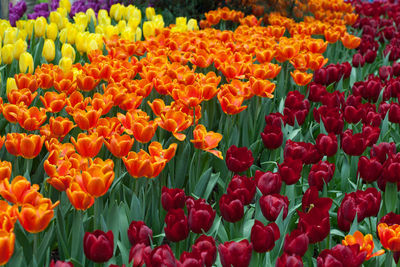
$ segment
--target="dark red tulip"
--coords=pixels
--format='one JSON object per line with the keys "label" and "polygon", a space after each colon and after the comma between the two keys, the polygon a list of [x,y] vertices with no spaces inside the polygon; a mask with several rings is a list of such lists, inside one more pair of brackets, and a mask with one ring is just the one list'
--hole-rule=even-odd
{"label": "dark red tulip", "polygon": [[143,221],[132,221],[127,231],[129,240],[132,245],[132,246],[138,243],[142,243],[148,246],[150,245],[150,239],[152,239],[153,232],[152,231]]}
{"label": "dark red tulip", "polygon": [[308,248],[309,240],[306,234],[299,230],[300,229],[296,229],[291,232],[291,233],[286,235],[284,243],[284,252],[285,252],[290,255],[297,255],[301,257],[305,254]]}
{"label": "dark red tulip", "polygon": [[341,72],[343,76],[343,79],[346,79],[350,77],[352,68],[351,64],[348,62],[344,62],[340,64]]}
{"label": "dark red tulip", "polygon": [[73,263],[69,262],[66,262],[58,260],[59,261],[54,262],[54,260],[51,260],[49,267],[74,267]]}
{"label": "dark red tulip", "polygon": [[131,247],[129,255],[129,260],[130,264],[133,260],[133,267],[139,267],[144,265],[147,259],[147,261],[148,261],[152,251],[151,247],[142,243],[137,243]]}
{"label": "dark red tulip", "polygon": [[273,150],[274,149],[278,148],[282,145],[283,139],[283,133],[281,127],[281,126],[270,125],[266,125],[263,132],[261,132],[261,137],[265,148]]}
{"label": "dark red tulip", "polygon": [[378,71],[380,79],[384,81],[388,79],[390,77],[388,76],[393,76],[393,71],[391,67],[392,66],[381,66]]}
{"label": "dark red tulip", "polygon": [[378,226],[381,223],[385,223],[390,226],[396,224],[400,225],[400,214],[396,214],[392,212],[390,212],[381,218],[377,224]]}
{"label": "dark red tulip", "polygon": [[373,50],[369,49],[368,49],[364,55],[365,62],[368,63],[373,63],[375,60],[377,56],[377,52]]}
{"label": "dark red tulip", "polygon": [[390,105],[389,112],[389,116],[388,118],[390,122],[395,123],[400,123],[400,104],[396,103],[391,103]]}
{"label": "dark red tulip", "polygon": [[241,147],[239,148],[234,145],[233,145],[227,150],[226,157],[226,162],[227,168],[233,172],[237,173],[238,172],[243,172],[247,170],[253,164],[254,160],[251,150],[250,150],[246,147]]}
{"label": "dark red tulip", "polygon": [[382,176],[385,181],[393,183],[398,183],[400,180],[400,154],[398,153],[396,154],[391,156],[384,162],[383,167],[383,172],[381,176]]}
{"label": "dark red tulip", "polygon": [[302,125],[304,122],[307,115],[309,111],[310,105],[309,101],[298,91],[290,91],[287,96],[285,102],[285,106],[283,111],[284,119],[285,123],[290,124],[288,125],[294,126],[294,122],[296,118],[298,125]]}
{"label": "dark red tulip", "polygon": [[393,74],[393,75],[397,77],[398,76],[400,76],[400,63],[398,62],[393,62],[392,66]]}
{"label": "dark red tulip", "polygon": [[372,158],[376,158],[379,162],[383,164],[386,160],[389,157],[395,154],[396,154],[396,144],[393,142],[389,143],[383,142],[377,145],[373,145],[370,151],[370,157]]}
{"label": "dark red tulip", "polygon": [[321,100],[322,104],[323,105],[327,106],[329,108],[340,108],[344,105],[345,101],[344,92],[335,91],[333,92],[327,92]]}
{"label": "dark red tulip", "polygon": [[188,222],[190,230],[191,230],[195,233],[209,232],[208,231],[212,226],[216,213],[216,211],[210,206],[212,205],[207,204],[204,199],[199,199],[194,201],[194,206],[189,209],[188,210]]}
{"label": "dark red tulip", "polygon": [[341,145],[344,152],[349,155],[355,156],[359,156],[365,151],[366,147],[366,141],[362,133],[353,134],[353,130],[349,129],[342,134],[341,139]]}
{"label": "dark red tulip", "polygon": [[315,145],[311,144],[312,143],[298,142],[294,142],[290,140],[289,139],[286,143],[284,150],[284,159],[289,158],[295,159],[299,159],[305,164],[312,164],[316,163],[321,160],[323,156],[318,150]]}
{"label": "dark red tulip", "polygon": [[330,231],[330,226],[329,213],[324,211],[325,210],[314,207],[309,209],[308,213],[298,211],[299,219],[298,227],[302,232],[306,234],[308,238],[310,243],[317,243],[323,240],[329,235]]}
{"label": "dark red tulip", "polygon": [[363,67],[365,65],[365,61],[364,56],[359,53],[357,53],[353,55],[352,63],[353,67],[357,68],[358,67]]}
{"label": "dark red tulip", "polygon": [[275,194],[279,194],[281,189],[282,183],[279,173],[273,173],[268,171],[266,172],[262,172],[258,170],[256,170],[255,175],[255,179],[256,185],[263,195]]}
{"label": "dark red tulip", "polygon": [[240,220],[243,217],[244,213],[244,208],[243,204],[241,200],[228,194],[223,194],[219,201],[219,205],[222,218],[227,221],[230,222],[236,222]]}
{"label": "dark red tulip", "polygon": [[196,253],[192,252],[186,252],[186,251],[182,253],[180,257],[180,267],[203,267],[204,265],[203,261],[200,255]]}
{"label": "dark red tulip", "polygon": [[236,198],[240,199],[243,204],[243,205],[247,205],[251,203],[254,197],[256,190],[256,186],[255,181],[251,178],[245,177],[247,176],[234,175],[231,181],[228,186],[227,191],[228,194]]}
{"label": "dark red tulip", "polygon": [[369,188],[365,191],[359,190],[345,195],[338,210],[338,214],[337,219],[339,228],[344,231],[349,231],[352,222],[357,214],[357,221],[360,222],[365,219],[364,218],[377,215],[379,211],[381,200],[381,193],[374,188]]}
{"label": "dark red tulip", "polygon": [[168,188],[164,186],[162,189],[162,193],[161,198],[162,205],[165,210],[168,211],[172,209],[179,209],[184,208],[185,202],[185,196],[186,198],[184,191],[181,189],[175,188],[177,189]]}
{"label": "dark red tulip", "polygon": [[316,146],[319,151],[323,154],[329,157],[333,156],[336,154],[338,147],[338,141],[336,135],[332,133],[327,134],[329,135],[321,134],[319,134],[316,140]]}
{"label": "dark red tulip", "polygon": [[267,225],[265,225],[261,222],[257,220],[255,220],[254,224],[251,230],[251,235],[250,239],[253,246],[254,251],[258,252],[259,253],[263,253],[269,251],[273,249],[275,245],[275,242],[280,238],[280,234],[279,227],[273,222]]}
{"label": "dark red tulip", "polygon": [[308,177],[309,186],[315,186],[322,192],[324,183],[327,185],[332,178],[335,170],[335,165],[334,163],[330,163],[327,161],[321,161],[312,166],[310,171]]}
{"label": "dark red tulip", "polygon": [[302,259],[300,256],[296,255],[290,255],[286,253],[283,253],[278,259],[275,266],[278,267],[303,267],[303,264]]}
{"label": "dark red tulip", "polygon": [[338,108],[330,108],[326,106],[322,106],[317,109],[315,107],[313,111],[314,118],[319,124],[321,119],[323,124],[325,128],[328,133],[341,134],[344,126],[343,115],[340,109]]}
{"label": "dark red tulip", "polygon": [[96,230],[92,233],[86,232],[84,236],[83,242],[84,252],[87,258],[94,262],[101,263],[106,262],[113,256],[114,244],[114,239],[113,232],[109,231],[106,233],[100,230]]}
{"label": "dark red tulip", "polygon": [[221,263],[223,267],[247,267],[249,266],[252,254],[252,244],[246,239],[239,242],[232,241],[221,244],[218,247]]}
{"label": "dark red tulip", "polygon": [[327,72],[325,68],[321,68],[316,70],[315,69],[314,76],[314,82],[317,84],[326,85],[327,83]]}
{"label": "dark red tulip", "polygon": [[214,263],[216,260],[217,254],[217,250],[214,238],[211,236],[201,235],[195,242],[195,243],[192,247],[192,251],[195,253],[200,254],[206,267],[211,267]]}
{"label": "dark red tulip", "polygon": [[316,208],[321,210],[325,213],[328,213],[331,207],[332,203],[332,199],[328,198],[320,198],[318,194],[319,194],[318,189],[314,186],[310,186],[306,191],[303,196],[302,201],[302,208],[303,212],[309,212],[312,208]]}
{"label": "dark red tulip", "polygon": [[284,162],[282,164],[278,164],[279,172],[280,175],[282,180],[288,185],[295,184],[300,179],[302,168],[302,160],[298,159],[285,158]]}
{"label": "dark red tulip", "polygon": [[360,251],[360,248],[358,244],[346,246],[339,244],[331,249],[326,249],[322,251],[319,255],[317,259],[317,266],[320,267],[348,266],[357,267],[362,265],[366,257],[367,251]]}
{"label": "dark red tulip", "polygon": [[375,144],[378,140],[380,133],[380,128],[378,127],[374,127],[367,125],[363,125],[363,129],[362,134],[363,134],[366,141],[366,145],[369,147],[370,147]]}
{"label": "dark red tulip", "polygon": [[188,220],[185,214],[183,209],[171,209],[173,210],[169,210],[165,218],[166,227],[164,228],[165,234],[167,239],[173,242],[178,242],[187,238],[189,231]]}
{"label": "dark red tulip", "polygon": [[311,82],[308,86],[309,96],[308,94],[308,99],[313,102],[321,102],[323,98],[327,93],[326,87],[320,84],[314,83],[316,82]]}
{"label": "dark red tulip", "polygon": [[262,212],[265,218],[270,221],[275,221],[283,209],[283,217],[281,218],[285,219],[287,215],[288,211],[289,202],[288,197],[277,194],[271,194],[273,195],[262,196],[259,201],[261,209]]}
{"label": "dark red tulip", "polygon": [[327,75],[326,80],[326,85],[328,85],[335,82],[339,81],[341,77],[340,72],[341,68],[336,65],[332,64],[330,64],[324,68],[326,68]]}
{"label": "dark red tulip", "polygon": [[145,260],[146,266],[157,267],[177,267],[178,263],[171,249],[168,245],[165,244],[160,246],[153,249],[150,255],[146,261]]}
{"label": "dark red tulip", "polygon": [[365,182],[370,183],[377,180],[381,174],[383,169],[382,165],[378,160],[374,158],[370,159],[364,156],[359,157],[358,168],[358,172],[360,176]]}
{"label": "dark red tulip", "polygon": [[363,124],[365,124],[370,125],[374,127],[379,127],[381,123],[382,119],[379,113],[378,113],[374,111],[368,111],[364,119],[362,120]]}

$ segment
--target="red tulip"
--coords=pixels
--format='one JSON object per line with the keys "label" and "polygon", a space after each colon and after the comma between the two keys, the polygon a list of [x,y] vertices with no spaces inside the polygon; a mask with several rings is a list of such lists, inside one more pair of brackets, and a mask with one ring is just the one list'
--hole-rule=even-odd
{"label": "red tulip", "polygon": [[220,255],[221,263],[223,267],[247,267],[249,266],[252,254],[252,244],[247,240],[243,240],[239,242],[232,241],[223,243],[218,246],[218,250]]}
{"label": "red tulip", "polygon": [[204,265],[207,267],[211,267],[214,263],[216,260],[217,254],[217,250],[216,246],[215,241],[212,236],[201,235],[195,242],[195,243],[192,247],[192,251],[195,253],[200,254],[203,260]]}
{"label": "red tulip", "polygon": [[283,219],[285,219],[287,215],[288,211],[289,199],[285,196],[284,196],[277,194],[271,194],[273,195],[262,196],[260,199],[260,204],[261,210],[266,219],[270,221],[275,221],[283,209]]}
{"label": "red tulip", "polygon": [[129,240],[133,247],[135,244],[139,244],[142,243],[148,246],[150,245],[150,239],[152,239],[153,232],[152,231],[143,221],[132,221],[127,231],[128,236]]}
{"label": "red tulip", "polygon": [[84,236],[84,252],[87,258],[95,262],[99,263],[106,262],[113,256],[114,244],[114,239],[113,232],[109,231],[106,233],[100,230],[96,230],[92,233],[86,232]]}
{"label": "red tulip", "polygon": [[161,200],[163,208],[167,211],[171,210],[172,209],[179,209],[184,207],[185,203],[185,194],[183,190],[177,188],[175,189],[164,187],[163,186],[162,191]]}
{"label": "red tulip", "polygon": [[253,245],[254,252],[255,251],[259,253],[263,253],[269,251],[273,249],[275,245],[275,242],[280,238],[280,234],[279,227],[273,222],[265,226],[264,224],[257,220],[255,220],[255,222],[251,230],[251,236],[250,238]]}
{"label": "red tulip", "polygon": [[240,220],[243,217],[244,213],[244,209],[243,204],[240,199],[238,199],[228,194],[223,194],[219,201],[219,204],[221,215],[223,219],[229,222],[236,222]]}
{"label": "red tulip", "polygon": [[281,189],[282,181],[280,176],[279,173],[266,172],[262,172],[258,170],[256,170],[255,175],[255,179],[256,185],[263,195],[275,194],[279,194]]}
{"label": "red tulip", "polygon": [[194,233],[198,233],[199,234],[203,232],[208,232],[208,231],[212,226],[216,213],[216,211],[210,206],[212,205],[207,204],[204,199],[197,199],[199,200],[194,200],[193,206],[189,209],[188,207],[188,221],[189,227]]}
{"label": "red tulip", "polygon": [[189,231],[188,220],[184,213],[184,209],[171,209],[173,210],[169,210],[165,218],[166,227],[164,228],[165,234],[167,239],[173,242],[178,242],[187,238]]}
{"label": "red tulip", "polygon": [[256,190],[256,186],[254,180],[245,176],[234,175],[231,181],[228,186],[227,190],[228,194],[234,197],[235,198],[240,199],[243,204],[243,205],[247,205],[251,203],[251,202],[254,197]]}

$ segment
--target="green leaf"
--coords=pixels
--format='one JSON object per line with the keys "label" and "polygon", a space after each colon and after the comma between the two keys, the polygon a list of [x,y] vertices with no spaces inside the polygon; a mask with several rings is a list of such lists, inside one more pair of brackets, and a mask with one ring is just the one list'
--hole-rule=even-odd
{"label": "green leaf", "polygon": [[391,212],[397,213],[396,212],[398,199],[397,184],[388,182],[387,181],[384,196],[384,203],[388,213]]}
{"label": "green leaf", "polygon": [[50,248],[52,241],[53,243],[54,235],[54,223],[52,223],[46,230],[45,236],[44,237],[41,241],[39,248],[37,252],[39,254],[37,258],[38,260],[38,264],[40,265],[44,265],[44,261],[46,256],[45,253],[47,252],[47,248]]}
{"label": "green leaf", "polygon": [[211,176],[212,170],[211,166],[210,168],[205,171],[201,176],[199,180],[194,189],[193,194],[196,196],[203,198],[205,192]]}
{"label": "green leaf", "polygon": [[205,191],[203,195],[203,198],[207,200],[209,197],[217,182],[220,176],[220,173],[212,173],[208,183]]}

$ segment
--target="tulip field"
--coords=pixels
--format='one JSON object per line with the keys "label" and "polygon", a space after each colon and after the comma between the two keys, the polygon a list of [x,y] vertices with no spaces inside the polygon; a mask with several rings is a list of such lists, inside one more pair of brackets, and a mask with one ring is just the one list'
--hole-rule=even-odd
{"label": "tulip field", "polygon": [[[196,17],[175,16],[161,5],[162,1],[137,1],[136,6],[127,1],[53,0],[42,1],[29,12],[23,0],[9,6],[9,20],[0,20],[1,76],[0,99],[0,265],[13,267],[24,266],[81,267],[86,266],[211,267],[282,266],[351,267],[400,266],[400,39],[400,4],[397,0],[368,2],[335,0],[245,1],[229,1]],[[189,8],[199,1],[185,1]]]}

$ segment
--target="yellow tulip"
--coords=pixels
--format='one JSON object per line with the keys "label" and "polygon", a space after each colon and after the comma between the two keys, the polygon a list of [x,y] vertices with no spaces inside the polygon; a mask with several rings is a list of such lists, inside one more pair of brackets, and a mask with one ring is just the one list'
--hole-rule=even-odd
{"label": "yellow tulip", "polygon": [[4,33],[4,41],[3,39],[4,44],[11,44],[15,43],[17,35],[17,28],[10,27],[6,29]]}
{"label": "yellow tulip", "polygon": [[125,31],[126,25],[126,21],[124,20],[120,20],[118,24],[117,23],[118,32],[121,33],[124,29]]}
{"label": "yellow tulip", "polygon": [[58,29],[62,29],[63,27],[63,16],[58,12],[54,11],[50,13],[49,18],[50,23],[54,23],[56,24]]}
{"label": "yellow tulip", "polygon": [[145,11],[146,16],[147,20],[152,20],[155,15],[155,9],[152,7],[147,7]]}
{"label": "yellow tulip", "polygon": [[2,36],[0,36],[0,49],[2,45]]}
{"label": "yellow tulip", "polygon": [[64,18],[66,18],[68,16],[68,12],[67,9],[66,9],[63,7],[58,7],[56,11]]}
{"label": "yellow tulip", "polygon": [[192,19],[189,20],[187,24],[187,25],[188,30],[192,30],[191,31],[195,30],[199,30],[198,23],[197,25],[197,20],[192,18]]}
{"label": "yellow tulip", "polygon": [[27,50],[27,45],[26,41],[22,40],[23,39],[19,39],[15,42],[13,52],[13,57],[18,60],[19,59],[21,54]]}
{"label": "yellow tulip", "polygon": [[59,2],[59,6],[66,9],[68,13],[71,11],[71,2],[68,0],[60,0]]}
{"label": "yellow tulip", "polygon": [[75,41],[76,49],[81,53],[85,53],[87,50],[87,44],[88,32],[83,32],[85,33],[77,32]]}
{"label": "yellow tulip", "polygon": [[75,44],[76,36],[78,32],[74,26],[67,26],[67,27],[61,30],[59,36],[59,38],[62,43],[66,43],[66,42],[71,44]]}
{"label": "yellow tulip", "polygon": [[9,94],[7,93],[12,92],[10,91],[14,89],[18,89],[18,88],[16,84],[16,82],[14,78],[7,78],[6,87],[6,93]]}
{"label": "yellow tulip", "polygon": [[105,33],[104,29],[104,25],[97,25],[95,29],[95,33],[104,35],[104,31]]}
{"label": "yellow tulip", "polygon": [[164,28],[164,22],[163,18],[161,14],[158,14],[160,15],[155,15],[157,16],[153,17],[154,26],[156,29],[160,29]]}
{"label": "yellow tulip", "polygon": [[68,57],[62,57],[59,62],[59,67],[64,71],[62,72],[67,72],[71,71],[72,67],[72,62],[70,58]]}
{"label": "yellow tulip", "polygon": [[140,41],[142,37],[142,31],[140,27],[138,27],[136,28],[135,37],[135,41]]}
{"label": "yellow tulip", "polygon": [[30,40],[32,37],[33,30],[34,28],[35,20],[27,20],[26,24],[25,25],[25,29],[29,37]]}
{"label": "yellow tulip", "polygon": [[43,46],[42,56],[46,59],[47,62],[50,62],[54,60],[55,56],[55,45],[53,40],[51,39],[46,39]]}
{"label": "yellow tulip", "polygon": [[126,12],[125,17],[127,21],[128,21],[133,18],[135,18],[141,21],[142,17],[140,9],[132,5],[130,5],[126,8]]}
{"label": "yellow tulip", "polygon": [[1,52],[2,59],[5,65],[6,64],[11,64],[14,58],[13,57],[14,45],[12,44],[7,44],[2,47]]}
{"label": "yellow tulip", "polygon": [[86,52],[88,53],[94,50],[95,50],[99,49],[98,42],[97,44],[96,36],[91,34],[90,34],[87,40],[86,39],[87,45],[87,47]]}
{"label": "yellow tulip", "polygon": [[80,12],[76,14],[75,14],[74,18],[75,24],[79,24],[84,26],[84,30],[87,27],[88,23],[88,18],[85,13],[81,12]]}
{"label": "yellow tulip", "polygon": [[140,19],[136,17],[133,17],[129,19],[128,21],[128,25],[132,30],[133,28],[133,30],[137,28],[141,21]]}
{"label": "yellow tulip", "polygon": [[108,25],[104,27],[104,32],[106,37],[109,38],[113,36],[114,35],[118,35],[118,28],[111,25]]}
{"label": "yellow tulip", "polygon": [[21,30],[21,29],[25,29],[25,25],[27,21],[25,20],[17,20],[16,23],[16,27]]}
{"label": "yellow tulip", "polygon": [[20,56],[19,61],[19,65],[20,71],[21,73],[25,73],[27,72],[31,74],[32,74],[34,69],[34,65],[33,58],[31,54],[27,52],[23,52]]}
{"label": "yellow tulip", "polygon": [[75,57],[76,55],[75,50],[70,44],[66,43],[65,42],[62,46],[61,51],[62,57],[66,57],[70,58],[73,63],[75,61]]}
{"label": "yellow tulip", "polygon": [[34,28],[36,37],[40,37],[44,36],[46,28],[47,22],[45,18],[43,17],[38,17],[35,21]]}
{"label": "yellow tulip", "polygon": [[111,23],[111,19],[109,18],[107,10],[101,9],[100,11],[99,9],[98,16],[98,23],[101,25],[110,25]]}
{"label": "yellow tulip", "polygon": [[121,39],[127,40],[133,42],[135,41],[135,36],[134,32],[129,28],[127,28],[121,32]]}
{"label": "yellow tulip", "polygon": [[47,38],[52,40],[55,41],[57,37],[58,32],[58,28],[57,24],[52,22],[53,23],[48,24],[46,30],[46,36]]}
{"label": "yellow tulip", "polygon": [[185,17],[177,17],[176,20],[176,26],[181,26],[185,25],[186,27],[187,22],[187,18]]}
{"label": "yellow tulip", "polygon": [[143,34],[145,38],[146,39],[147,39],[152,36],[155,36],[155,31],[154,22],[152,21],[145,21],[143,24]]}
{"label": "yellow tulip", "polygon": [[93,21],[95,27],[97,24],[97,22],[96,15],[93,9],[90,8],[86,10],[86,15],[88,19],[88,23],[91,23],[89,22]]}
{"label": "yellow tulip", "polygon": [[4,34],[6,30],[7,29],[12,26],[10,24],[8,21],[4,20],[0,20],[0,35],[3,36],[4,36]]}
{"label": "yellow tulip", "polygon": [[25,41],[26,40],[28,35],[26,30],[22,29],[20,30],[18,30],[17,35],[17,39],[21,39]]}

